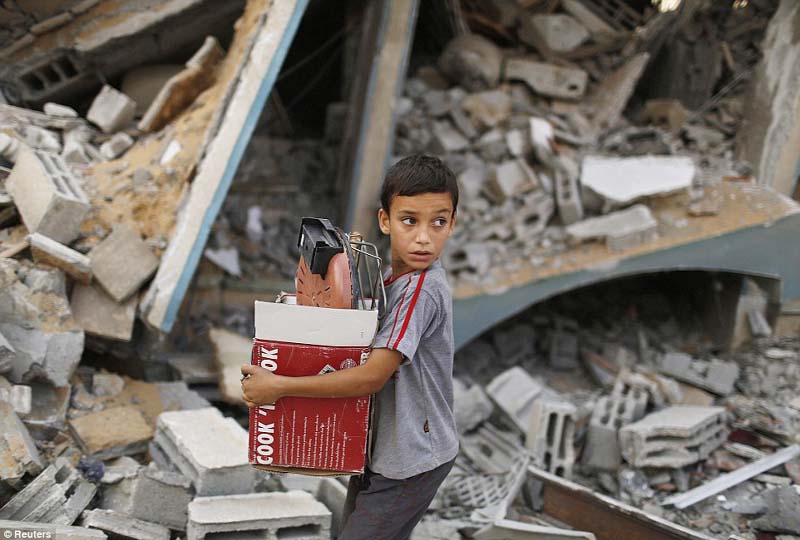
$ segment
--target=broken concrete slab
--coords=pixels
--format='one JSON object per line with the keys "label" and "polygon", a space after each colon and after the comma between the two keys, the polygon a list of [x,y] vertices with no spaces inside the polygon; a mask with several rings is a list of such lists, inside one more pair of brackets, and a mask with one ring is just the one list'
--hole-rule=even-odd
{"label": "broken concrete slab", "polygon": [[438,65],[442,73],[454,82],[471,92],[482,91],[496,86],[500,77],[503,58],[502,52],[495,43],[477,34],[469,33],[457,36],[447,44],[438,61]]}
{"label": "broken concrete slab", "polygon": [[52,439],[56,433],[66,428],[66,415],[70,402],[71,386],[55,387],[47,383],[37,382],[29,383],[32,393],[31,412],[25,416],[23,420],[32,436],[40,440]]}
{"label": "broken concrete slab", "polygon": [[100,92],[94,99],[87,113],[86,119],[98,126],[104,133],[113,133],[121,130],[130,124],[134,119],[136,111],[136,104],[130,97],[108,85],[104,85]]}
{"label": "broken concrete slab", "polygon": [[105,158],[110,160],[118,158],[126,152],[135,142],[131,136],[124,132],[119,132],[114,135],[108,140],[101,145],[99,150],[101,155]]}
{"label": "broken concrete slab", "polygon": [[459,379],[454,379],[454,412],[457,426],[459,433],[464,433],[473,429],[489,418],[494,410],[494,406],[484,391],[481,385],[475,384],[467,388],[466,384]]}
{"label": "broken concrete slab", "polygon": [[214,350],[214,362],[219,379],[219,389],[226,402],[237,404],[244,404],[241,386],[241,369],[242,363],[247,361],[251,354],[253,345],[252,338],[248,338],[222,328],[211,328],[208,335]]}
{"label": "broken concrete slab", "polygon": [[722,396],[728,395],[733,391],[735,383],[739,379],[740,368],[736,362],[722,361],[715,358],[709,361],[696,360],[684,353],[668,352],[661,356],[658,366],[660,372],[676,379],[707,390]]}
{"label": "broken concrete slab", "polygon": [[122,341],[130,341],[132,336],[138,302],[138,296],[134,295],[122,303],[118,303],[97,285],[88,285],[76,284],[73,289],[70,303],[74,318],[87,334]]}
{"label": "broken concrete slab", "polygon": [[534,92],[545,96],[571,100],[579,100],[585,92],[588,81],[588,74],[580,69],[563,67],[522,58],[510,58],[506,61],[505,76],[506,80],[520,80],[530,87]]}
{"label": "broken concrete slab", "polygon": [[438,121],[433,123],[432,133],[433,133],[432,147],[433,152],[443,156],[450,153],[462,151],[469,146],[469,141],[447,121]]}
{"label": "broken concrete slab", "polygon": [[126,300],[138,290],[141,285],[151,277],[158,267],[159,261],[144,241],[140,237],[139,233],[126,224],[117,224],[111,234],[91,250],[89,254],[92,270],[97,281],[118,303]]}
{"label": "broken concrete slab", "polygon": [[84,452],[99,459],[107,459],[124,455],[132,455],[146,451],[148,441],[153,437],[153,429],[147,422],[138,408],[131,406],[114,407],[91,413],[70,420],[69,425],[71,433]]}
{"label": "broken concrete slab", "polygon": [[527,448],[531,450],[533,461],[537,466],[560,477],[571,478],[575,459],[574,448],[575,424],[577,410],[575,406],[565,401],[543,398],[539,398],[534,403],[531,414],[531,423],[528,430],[525,443]]}
{"label": "broken concrete slab", "polygon": [[99,530],[89,528],[74,526],[55,525],[48,523],[36,523],[21,521],[0,519],[0,530],[17,531],[28,531],[32,534],[39,534],[41,538],[46,538],[50,535],[53,535],[61,540],[106,540],[107,537],[105,533]]}
{"label": "broken concrete slab", "polygon": [[64,286],[63,274],[58,270],[47,267],[39,267],[10,259],[0,258],[0,331],[16,352],[11,371],[6,375],[10,381],[17,384],[26,383],[34,379],[44,379],[56,386],[66,386],[81,357],[84,343],[84,334],[73,318],[63,292]]}
{"label": "broken concrete slab", "polygon": [[34,233],[38,232],[63,244],[68,244],[78,236],[80,227],[91,205],[79,182],[61,157],[56,154],[30,149],[26,147],[19,150],[15,165],[5,183],[6,190],[11,195],[23,221],[29,232]]}
{"label": "broken concrete slab", "polygon": [[604,215],[583,220],[566,227],[567,234],[571,241],[578,243],[595,239],[605,239],[606,243],[613,252],[631,248],[654,239],[657,235],[658,225],[649,208],[641,203],[626,209]]}
{"label": "broken concrete slab", "polygon": [[473,538],[477,540],[545,540],[574,539],[595,540],[595,535],[590,532],[585,532],[548,526],[538,525],[517,521],[502,519],[486,526],[474,533]]}
{"label": "broken concrete slab", "polygon": [[309,540],[327,540],[330,536],[331,512],[310,494],[302,491],[291,491],[283,493],[278,492],[234,495],[223,497],[197,497],[188,506],[189,519],[187,530],[187,540],[202,540],[208,536],[229,535],[235,533],[272,538],[301,538]]}
{"label": "broken concrete slab", "polygon": [[129,517],[110,510],[94,509],[83,512],[81,525],[105,531],[112,537],[117,538],[136,540],[170,540],[170,530],[164,526]]}
{"label": "broken concrete slab", "polygon": [[596,156],[588,156],[583,159],[581,178],[582,185],[602,197],[612,205],[624,205],[643,197],[672,194],[689,188],[695,175],[695,167],[691,158],[683,156],[650,156],[621,158]]}
{"label": "broken concrete slab", "polygon": [[489,175],[489,181],[486,185],[485,190],[486,194],[494,201],[498,204],[501,204],[510,198],[521,194],[531,190],[537,187],[537,180],[532,170],[524,164],[523,159],[512,159],[499,164],[491,168]]}
{"label": "broken concrete slab", "polygon": [[591,95],[582,103],[582,107],[591,118],[593,127],[596,134],[613,127],[618,123],[631,96],[649,61],[650,55],[644,51],[633,57],[625,64],[609,75],[596,87]]}
{"label": "broken concrete slab", "polygon": [[534,379],[521,367],[513,367],[497,375],[486,387],[486,392],[499,407],[507,414],[522,433],[527,433],[531,425],[534,403],[542,392],[544,386]]}
{"label": "broken concrete slab", "polygon": [[704,459],[725,441],[727,434],[725,415],[725,409],[721,407],[706,407],[674,406],[649,414],[639,421],[619,429],[619,439],[623,457],[633,466],[640,467],[644,466],[678,468]]}
{"label": "broken concrete slab", "polygon": [[162,128],[195,100],[199,94],[214,82],[214,69],[224,56],[224,52],[215,37],[207,36],[202,46],[186,64],[184,69],[170,78],[161,89],[144,114],[137,127],[144,132],[155,131]]}
{"label": "broken concrete slab", "polygon": [[34,442],[25,426],[14,411],[12,405],[0,400],[0,427],[2,427],[0,441],[0,481],[14,488],[19,488],[23,479],[27,475],[37,475],[42,471],[43,463]]}
{"label": "broken concrete slab", "polygon": [[248,437],[246,432],[234,419],[223,417],[219,410],[212,407],[194,410],[163,412],[158,418],[154,442],[159,448],[178,469],[191,480],[198,495],[204,496],[246,493],[252,489],[255,479],[255,470],[250,465],[247,458]]}
{"label": "broken concrete slab", "polygon": [[56,267],[62,270],[68,275],[80,283],[88,285],[91,281],[92,275],[89,258],[85,255],[66,246],[40,233],[35,233],[26,237],[30,245],[34,261]]}
{"label": "broken concrete slab", "polygon": [[752,521],[751,525],[757,530],[800,535],[800,486],[794,485],[769,490],[761,495],[762,500],[767,508],[767,512],[762,516]]}

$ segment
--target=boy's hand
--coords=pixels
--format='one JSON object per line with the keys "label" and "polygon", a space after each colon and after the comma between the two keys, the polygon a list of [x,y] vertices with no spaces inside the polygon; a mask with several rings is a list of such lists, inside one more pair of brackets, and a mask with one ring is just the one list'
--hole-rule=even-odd
{"label": "boy's hand", "polygon": [[251,408],[262,405],[275,403],[279,399],[283,397],[278,388],[278,381],[280,377],[265,369],[259,366],[247,364],[241,366],[241,372],[243,376],[241,383],[242,389],[242,396],[247,406]]}

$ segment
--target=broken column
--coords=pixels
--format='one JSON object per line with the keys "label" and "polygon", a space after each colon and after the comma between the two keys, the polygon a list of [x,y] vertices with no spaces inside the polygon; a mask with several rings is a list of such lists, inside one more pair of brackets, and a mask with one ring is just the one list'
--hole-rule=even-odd
{"label": "broken column", "polygon": [[622,454],[626,461],[636,467],[661,467],[678,468],[705,459],[726,440],[727,432],[724,407],[708,407],[674,406],[650,414],[640,420],[621,429],[619,435]]}
{"label": "broken column", "polygon": [[91,205],[80,184],[61,157],[56,154],[26,148],[20,150],[18,158],[11,173],[6,180],[6,189],[12,197],[26,227],[32,233],[38,232],[60,243],[68,244],[78,236],[80,227]]}
{"label": "broken column", "polygon": [[256,473],[249,463],[247,457],[248,440],[246,431],[231,418],[224,418],[217,408],[210,407],[194,410],[165,412],[159,415],[153,445],[183,474],[191,480],[198,495],[204,496],[248,493],[253,487]]}
{"label": "broken column", "polygon": [[331,512],[310,494],[302,491],[231,495],[224,497],[198,497],[189,504],[188,515],[187,540],[202,540],[208,536],[218,536],[236,534],[249,537],[276,538],[301,538],[305,540],[326,540],[330,538]]}

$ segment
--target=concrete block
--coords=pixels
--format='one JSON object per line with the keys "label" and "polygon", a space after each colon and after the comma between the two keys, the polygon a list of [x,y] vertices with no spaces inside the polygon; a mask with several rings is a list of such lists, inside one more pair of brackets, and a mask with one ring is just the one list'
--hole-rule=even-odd
{"label": "concrete block", "polygon": [[111,510],[95,509],[83,513],[81,524],[86,527],[90,527],[104,531],[114,538],[137,540],[170,540],[170,530],[164,526],[129,517]]}
{"label": "concrete block", "polygon": [[91,265],[95,278],[116,302],[123,302],[136,292],[143,283],[152,276],[159,264],[159,260],[151,251],[147,244],[141,240],[139,233],[127,225],[121,224],[115,226],[111,234],[91,250],[89,254]]}
{"label": "concrete block", "polygon": [[660,372],[676,379],[723,396],[728,395],[733,391],[735,383],[738,379],[740,371],[739,365],[735,362],[728,362],[715,359],[709,361],[695,360],[690,356],[684,353],[668,352],[661,356],[658,367]]}
{"label": "concrete block", "polygon": [[462,100],[461,105],[463,109],[470,117],[475,127],[480,130],[490,129],[495,127],[510,117],[512,112],[512,101],[509,95],[501,89],[480,92],[471,94]]}
{"label": "concrete block", "polygon": [[556,201],[561,219],[562,224],[569,225],[577,222],[583,219],[584,215],[584,211],[577,179],[577,174],[568,174],[566,171],[556,170],[555,175],[555,183]]}
{"label": "concrete block", "polygon": [[6,189],[12,197],[26,227],[32,233],[40,233],[62,244],[68,244],[78,236],[80,227],[91,205],[80,184],[61,157],[56,154],[25,148],[19,151],[17,160],[11,173],[6,180]]}
{"label": "concrete block", "polygon": [[252,538],[258,537],[267,540],[277,540],[287,538],[294,538],[306,540],[326,540],[330,538],[331,512],[311,495],[301,491],[281,492],[240,495],[231,495],[224,497],[198,497],[191,502],[188,509],[189,517],[187,532],[187,540],[202,540],[208,536],[231,536],[235,534]]}
{"label": "concrete block", "polygon": [[198,495],[203,496],[247,493],[252,489],[255,479],[255,470],[250,465],[247,458],[248,437],[246,431],[233,419],[223,417],[217,408],[210,407],[195,410],[163,412],[158,418],[154,441],[168,458],[181,472],[191,480]]}
{"label": "concrete block", "polygon": [[51,102],[46,102],[43,107],[43,112],[48,115],[61,117],[68,118],[78,118],[79,114],[75,110],[70,107],[63,105]]}
{"label": "concrete block", "polygon": [[10,404],[17,415],[23,417],[27,415],[31,412],[32,402],[32,390],[30,386],[24,385],[10,385],[4,378],[0,377],[0,400]]}
{"label": "concrete block", "polygon": [[563,67],[521,58],[510,58],[506,60],[505,75],[506,80],[521,80],[535,92],[544,96],[572,100],[580,99],[584,95],[588,81],[588,74],[582,69]]}
{"label": "concrete block", "polygon": [[43,463],[34,442],[25,426],[14,411],[11,404],[0,401],[0,424],[2,436],[0,440],[0,480],[11,487],[18,488],[25,475],[37,475],[42,471]]}
{"label": "concrete block", "polygon": [[442,73],[451,80],[469,91],[474,92],[493,88],[499,83],[503,59],[503,54],[500,48],[493,42],[477,34],[468,33],[456,37],[447,44],[438,61],[438,65]]}
{"label": "concrete block", "polygon": [[52,439],[58,431],[63,431],[66,427],[66,416],[70,401],[71,386],[55,387],[47,383],[31,382],[32,399],[31,412],[22,419],[33,437],[42,440]]}
{"label": "concrete block", "polygon": [[501,204],[510,198],[534,189],[537,185],[536,177],[531,170],[523,165],[521,158],[507,161],[495,166],[490,170],[489,181],[486,186],[486,195],[497,204]]}
{"label": "concrete block", "polygon": [[[545,229],[554,212],[555,208],[553,198],[544,191],[535,191],[524,194],[521,198],[524,201],[521,208],[512,216],[512,226],[517,239],[522,240],[538,237]],[[540,175],[538,179],[543,180],[545,175]]]}
{"label": "concrete block", "polygon": [[[552,52],[563,53],[572,51],[587,41],[590,36],[590,31],[570,15],[562,14],[538,14],[530,17],[530,25],[537,35]],[[529,43],[535,46],[537,43]]]}
{"label": "concrete block", "polygon": [[124,132],[118,132],[100,146],[100,152],[103,157],[109,160],[117,158],[126,152],[135,142],[131,136]]}
{"label": "concrete block", "polygon": [[71,433],[84,452],[99,459],[105,459],[144,452],[148,442],[153,437],[153,429],[147,422],[138,408],[131,406],[121,406],[107,409],[71,419],[69,425]]}
{"label": "concrete block", "polygon": [[136,111],[136,104],[130,97],[108,85],[104,85],[100,92],[95,98],[92,103],[86,117],[88,120],[98,126],[104,133],[113,133],[119,131],[129,125],[134,119]]}
{"label": "concrete block", "polygon": [[40,233],[35,233],[27,237],[33,257],[36,262],[50,265],[58,268],[77,281],[84,284],[90,283],[92,276],[89,258],[81,253],[70,248]]}
{"label": "concrete block", "polygon": [[347,495],[347,487],[335,478],[322,478],[315,492],[316,499],[325,505],[331,513],[331,529],[335,534],[341,531],[343,513]]}
{"label": "concrete block", "polygon": [[581,184],[613,205],[624,205],[644,197],[672,194],[690,187],[695,174],[695,167],[691,158],[684,156],[648,156],[624,157],[586,156],[582,163]]}
{"label": "concrete block", "polygon": [[644,242],[651,240],[657,234],[658,223],[647,206],[638,204],[626,209],[600,216],[587,219],[567,226],[566,231],[569,239],[576,243],[597,239],[604,239],[611,250],[629,249]]}
{"label": "concrete block", "polygon": [[491,398],[512,420],[522,433],[526,433],[531,425],[534,403],[542,392],[544,386],[534,379],[521,367],[513,367],[497,375],[486,387],[486,392]]}
{"label": "concrete block", "polygon": [[531,421],[526,438],[526,447],[530,449],[533,455],[534,462],[540,467],[558,476],[570,479],[575,459],[574,444],[576,408],[570,403],[543,398],[536,400],[532,408]]}
{"label": "concrete block", "polygon": [[86,285],[76,284],[73,290],[70,303],[74,318],[87,334],[122,341],[130,341],[132,336],[136,313],[139,299],[137,295],[133,295],[123,303],[118,303],[97,285]]}
{"label": "concrete block", "polygon": [[454,379],[454,410],[457,426],[459,433],[464,433],[473,429],[489,418],[494,410],[494,406],[480,385],[473,385],[467,389],[467,385],[458,379]]}
{"label": "concrete block", "polygon": [[29,531],[40,534],[39,538],[50,538],[46,535],[52,535],[60,540],[107,540],[106,534],[99,530],[89,528],[73,526],[55,525],[48,523],[36,523],[12,520],[0,520],[0,530],[14,530]]}
{"label": "concrete block", "polygon": [[705,459],[726,440],[727,434],[724,407],[706,407],[674,406],[652,413],[640,420],[622,428],[619,433],[622,454],[626,461],[637,468],[643,466],[678,468]]}
{"label": "concrete block", "polygon": [[433,131],[432,147],[431,148],[434,153],[441,155],[460,151],[466,149],[469,145],[469,141],[447,121],[438,121],[433,124],[432,132]]}

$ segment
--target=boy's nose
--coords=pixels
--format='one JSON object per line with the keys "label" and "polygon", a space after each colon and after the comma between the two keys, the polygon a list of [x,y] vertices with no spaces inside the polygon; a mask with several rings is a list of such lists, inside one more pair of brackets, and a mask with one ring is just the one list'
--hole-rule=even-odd
{"label": "boy's nose", "polygon": [[417,236],[417,243],[424,245],[429,243],[430,241],[430,237],[426,228],[423,227],[418,231]]}

